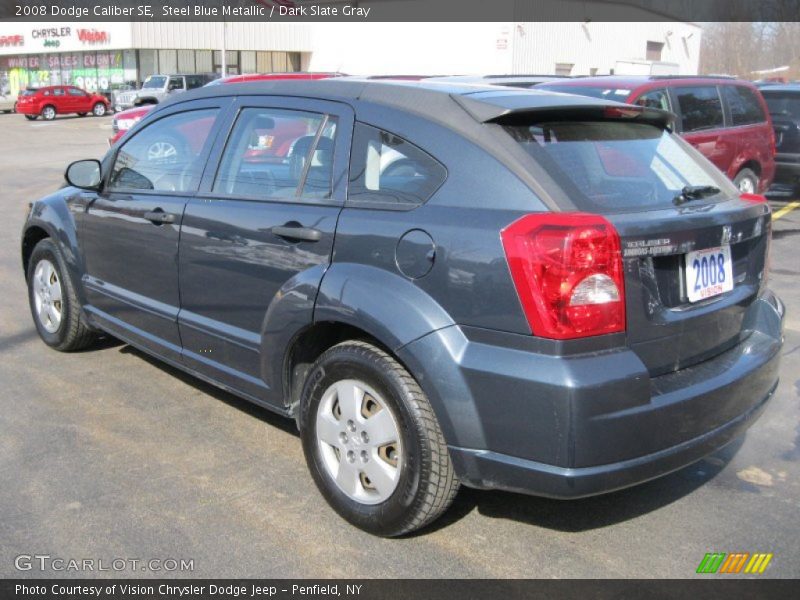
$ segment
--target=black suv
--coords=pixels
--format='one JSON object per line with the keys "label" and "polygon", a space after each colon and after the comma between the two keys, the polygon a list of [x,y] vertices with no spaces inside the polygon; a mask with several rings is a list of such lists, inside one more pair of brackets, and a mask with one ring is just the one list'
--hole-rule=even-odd
{"label": "black suv", "polygon": [[62,352],[85,347],[102,331],[270,410],[297,420],[311,473],[323,495],[345,519],[374,534],[394,536],[425,526],[447,509],[460,484],[570,499],[618,489],[679,469],[731,441],[755,421],[776,388],[784,306],[765,286],[771,226],[769,207],[760,196],[741,195],[728,179],[669,129],[671,113],[581,96],[452,84],[328,80],[215,86],[186,93],[152,111],[105,159],[74,162],[66,171],[67,187],[33,204],[23,231],[22,254],[33,319],[44,342]]}
{"label": "black suv", "polygon": [[776,182],[793,186],[796,193],[800,194],[800,84],[781,84],[779,85],[764,85],[760,90],[769,108],[775,132],[776,144]]}

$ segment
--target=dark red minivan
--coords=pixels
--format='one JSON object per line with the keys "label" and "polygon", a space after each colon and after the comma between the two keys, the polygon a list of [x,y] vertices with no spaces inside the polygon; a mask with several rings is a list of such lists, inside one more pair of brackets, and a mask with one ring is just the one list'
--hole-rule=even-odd
{"label": "dark red minivan", "polygon": [[94,116],[105,116],[109,110],[109,102],[105,97],[99,94],[91,93],[74,86],[48,86],[39,88],[29,88],[21,93],[17,102],[17,112],[25,115],[28,120],[35,120],[40,116],[45,120],[53,120],[58,114],[77,114],[82,117],[91,112]]}
{"label": "dark red minivan", "polygon": [[775,137],[766,103],[757,88],[749,82],[727,77],[657,76],[599,76],[543,83],[536,88],[589,96],[671,111],[677,115],[675,126],[678,133],[732,179],[741,191],[747,193],[764,193],[771,185],[775,171]]}

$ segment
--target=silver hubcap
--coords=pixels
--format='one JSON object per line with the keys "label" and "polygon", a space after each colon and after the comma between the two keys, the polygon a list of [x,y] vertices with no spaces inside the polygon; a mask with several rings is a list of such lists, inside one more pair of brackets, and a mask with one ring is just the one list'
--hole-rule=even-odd
{"label": "silver hubcap", "polygon": [[47,107],[44,112],[44,116],[46,119],[50,119],[54,118],[55,114],[55,112],[53,108],[49,107]]}
{"label": "silver hubcap", "polygon": [[365,504],[376,504],[386,501],[396,489],[402,466],[402,452],[397,421],[388,406],[376,392],[362,381],[349,379],[336,382],[325,391],[318,407],[316,419],[316,437],[325,470],[342,492],[355,501]]}
{"label": "silver hubcap", "polygon": [[34,294],[34,300],[37,317],[47,332],[54,333],[58,330],[62,319],[62,288],[55,266],[48,260],[42,260],[37,264],[32,282]]}
{"label": "silver hubcap", "polygon": [[148,160],[162,160],[177,157],[177,150],[174,145],[168,142],[155,142],[147,149],[147,156]]}
{"label": "silver hubcap", "polygon": [[105,112],[105,106],[101,104],[97,104],[94,108],[94,114],[98,116],[102,116]]}
{"label": "silver hubcap", "polygon": [[738,187],[740,192],[745,193],[755,193],[755,183],[750,177],[746,177],[739,181]]}

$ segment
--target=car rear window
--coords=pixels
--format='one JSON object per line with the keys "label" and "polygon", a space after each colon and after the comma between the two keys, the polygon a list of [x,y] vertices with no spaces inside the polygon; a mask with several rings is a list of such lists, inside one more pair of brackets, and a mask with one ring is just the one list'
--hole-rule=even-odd
{"label": "car rear window", "polygon": [[800,92],[795,93],[789,92],[762,92],[768,106],[771,115],[775,117],[789,117],[793,119],[800,119]]}
{"label": "car rear window", "polygon": [[678,87],[674,88],[682,118],[683,132],[691,132],[722,127],[724,123],[721,100],[716,86],[695,86],[691,87]]}
{"label": "car rear window", "polygon": [[761,123],[767,119],[755,92],[749,88],[742,86],[727,85],[722,87],[730,112],[732,122],[733,126]]}
{"label": "car rear window", "polygon": [[507,125],[503,128],[558,182],[580,210],[605,213],[635,210],[645,210],[672,205],[685,186],[722,186],[720,180],[681,145],[671,133],[651,124],[607,120],[603,121],[552,121],[521,125]]}
{"label": "car rear window", "polygon": [[30,88],[25,90],[20,94],[23,96],[32,96],[38,93],[40,90],[36,88]]}

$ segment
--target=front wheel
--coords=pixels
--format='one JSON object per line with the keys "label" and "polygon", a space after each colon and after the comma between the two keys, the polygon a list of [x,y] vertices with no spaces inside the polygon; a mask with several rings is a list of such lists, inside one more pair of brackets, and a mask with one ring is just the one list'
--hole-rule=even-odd
{"label": "front wheel", "polygon": [[101,102],[97,102],[94,106],[92,111],[94,116],[101,117],[105,115],[107,111],[106,105]]}
{"label": "front wheel", "polygon": [[72,351],[81,349],[91,344],[95,339],[95,334],[85,321],[72,283],[68,276],[65,263],[56,245],[48,238],[39,242],[32,252],[27,273],[30,309],[38,332],[42,340],[49,346],[60,351]]}
{"label": "front wheel", "polygon": [[736,176],[733,181],[741,193],[748,193],[752,194],[757,192],[759,180],[758,176],[753,170],[746,168],[740,171]]}
{"label": "front wheel", "polygon": [[429,401],[415,380],[402,365],[381,349],[363,341],[347,341],[330,348],[314,363],[303,389],[299,421],[306,460],[317,486],[330,505],[346,520],[369,533],[390,537],[405,534],[425,526],[437,518],[449,507],[459,487],[443,436]]}

